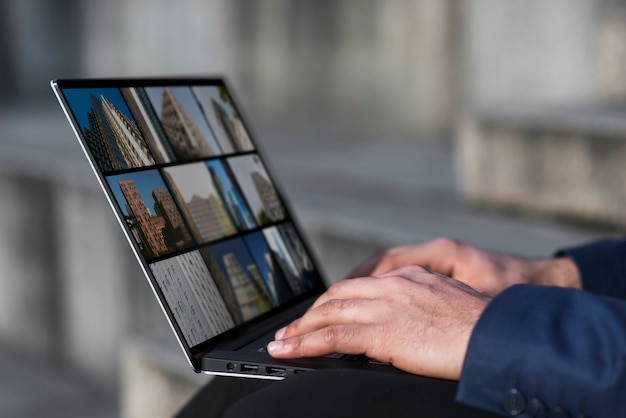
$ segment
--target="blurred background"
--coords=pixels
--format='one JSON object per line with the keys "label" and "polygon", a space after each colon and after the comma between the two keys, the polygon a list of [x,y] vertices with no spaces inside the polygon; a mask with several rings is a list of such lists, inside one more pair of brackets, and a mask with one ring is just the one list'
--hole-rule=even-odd
{"label": "blurred background", "polygon": [[209,377],[195,375],[186,363],[50,89],[50,78],[207,74],[226,76],[299,219],[330,281],[340,278],[372,251],[393,245],[421,242],[443,235],[463,239],[484,247],[532,257],[550,256],[555,249],[600,237],[624,234],[626,221],[626,3],[615,0],[293,0],[177,0],[0,0],[0,290],[0,417],[146,417],[172,416]]}

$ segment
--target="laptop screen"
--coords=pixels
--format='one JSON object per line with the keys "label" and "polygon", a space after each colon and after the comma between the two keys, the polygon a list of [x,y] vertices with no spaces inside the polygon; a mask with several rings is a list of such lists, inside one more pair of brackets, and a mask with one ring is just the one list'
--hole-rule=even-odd
{"label": "laptop screen", "polygon": [[219,334],[320,289],[323,284],[310,256],[225,84],[221,80],[89,81],[57,82],[88,156],[125,227],[126,231],[182,341],[191,349]]}

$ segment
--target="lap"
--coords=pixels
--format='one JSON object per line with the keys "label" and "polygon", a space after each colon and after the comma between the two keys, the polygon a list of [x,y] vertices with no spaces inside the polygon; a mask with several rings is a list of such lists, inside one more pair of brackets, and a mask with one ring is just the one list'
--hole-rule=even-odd
{"label": "lap", "polygon": [[[364,371],[342,370],[324,370],[299,375],[274,383],[234,378],[221,378],[210,384],[197,394],[182,412],[179,418],[208,417],[221,415],[208,415],[207,405],[225,401],[230,404],[216,409],[226,411],[223,418],[251,417],[321,417],[327,418],[351,416],[368,417],[377,417],[384,416],[430,418],[465,417],[488,418],[496,415],[459,404],[454,400],[457,387],[456,382],[421,377],[410,375],[390,375]],[[212,383],[218,383],[211,388]]]}

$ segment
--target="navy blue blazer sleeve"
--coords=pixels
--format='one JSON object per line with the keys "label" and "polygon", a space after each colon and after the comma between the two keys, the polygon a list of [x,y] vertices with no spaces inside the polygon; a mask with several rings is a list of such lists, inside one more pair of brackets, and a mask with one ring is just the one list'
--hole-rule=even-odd
{"label": "navy blue blazer sleeve", "polygon": [[476,325],[470,341],[457,394],[458,401],[484,409],[514,416],[542,416],[542,412],[558,414],[565,411],[572,416],[614,417],[626,415],[626,300],[604,296],[609,294],[623,298],[622,288],[625,278],[626,248],[623,241],[604,241],[586,246],[569,249],[562,252],[574,259],[580,271],[584,287],[590,291],[528,285],[517,285],[506,290],[492,300]]}
{"label": "navy blue blazer sleeve", "polygon": [[582,282],[582,286],[584,290],[594,293],[626,299],[626,239],[609,239],[589,243],[581,246],[562,249],[557,254],[557,256],[568,256],[574,261],[580,273]]}

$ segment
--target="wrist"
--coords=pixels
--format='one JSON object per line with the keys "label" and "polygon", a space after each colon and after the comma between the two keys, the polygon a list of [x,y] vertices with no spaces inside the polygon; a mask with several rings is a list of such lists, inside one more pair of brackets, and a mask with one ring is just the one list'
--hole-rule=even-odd
{"label": "wrist", "polygon": [[533,272],[531,275],[531,283],[541,285],[575,288],[579,289],[582,288],[580,274],[574,262],[568,257],[557,257],[551,259],[537,260],[533,262]]}

